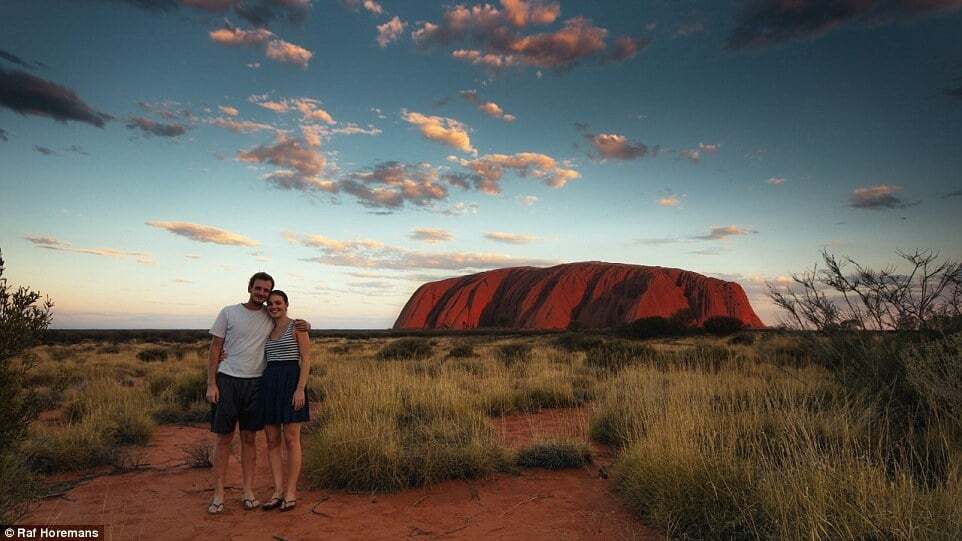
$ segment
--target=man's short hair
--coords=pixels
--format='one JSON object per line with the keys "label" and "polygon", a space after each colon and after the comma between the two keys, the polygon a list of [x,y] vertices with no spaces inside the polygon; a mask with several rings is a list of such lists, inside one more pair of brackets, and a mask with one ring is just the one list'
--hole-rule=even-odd
{"label": "man's short hair", "polygon": [[248,290],[252,288],[255,281],[258,280],[267,280],[271,282],[271,289],[273,290],[275,283],[274,279],[270,275],[265,272],[258,272],[251,276],[249,281]]}

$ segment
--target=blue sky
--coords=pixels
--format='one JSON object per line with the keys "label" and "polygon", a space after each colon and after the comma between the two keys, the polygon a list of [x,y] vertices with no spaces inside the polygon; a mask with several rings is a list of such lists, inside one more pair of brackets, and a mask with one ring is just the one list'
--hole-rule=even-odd
{"label": "blue sky", "polygon": [[293,298],[292,311],[318,328],[389,327],[409,296],[424,281],[505,266],[596,260],[677,267],[736,280],[745,287],[762,319],[773,324],[778,317],[763,295],[765,283],[811,267],[824,247],[877,267],[895,261],[895,250],[923,248],[961,259],[962,193],[962,0],[751,2],[561,2],[510,0],[489,4],[284,0],[92,0],[68,2],[13,0],[0,5],[0,189],[0,243],[10,279],[49,293],[56,305],[54,327],[207,327],[221,305],[244,300],[247,276],[263,269]]}

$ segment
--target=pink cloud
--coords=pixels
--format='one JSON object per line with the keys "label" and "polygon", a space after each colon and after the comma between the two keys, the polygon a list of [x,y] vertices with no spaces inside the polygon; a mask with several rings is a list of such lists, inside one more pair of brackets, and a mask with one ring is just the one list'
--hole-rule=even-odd
{"label": "pink cloud", "polygon": [[376,27],[378,34],[376,38],[376,41],[380,47],[385,48],[390,43],[399,39],[407,25],[407,23],[400,20],[399,17],[396,16],[387,22]]}
{"label": "pink cloud", "polygon": [[422,135],[426,138],[452,147],[467,153],[476,153],[476,150],[472,147],[466,126],[454,119],[444,117],[424,115],[416,112],[402,111],[402,118],[407,122],[417,127]]}

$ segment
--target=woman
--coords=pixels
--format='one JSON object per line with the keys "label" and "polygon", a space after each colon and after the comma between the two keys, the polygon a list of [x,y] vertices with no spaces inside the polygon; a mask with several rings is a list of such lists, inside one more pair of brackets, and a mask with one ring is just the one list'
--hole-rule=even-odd
{"label": "woman", "polygon": [[[283,291],[275,290],[270,293],[267,303],[268,314],[274,319],[274,327],[265,346],[266,367],[261,380],[259,392],[260,408],[268,445],[268,458],[274,483],[274,492],[272,498],[262,505],[263,509],[292,510],[296,504],[296,493],[302,458],[300,439],[301,423],[309,421],[309,410],[305,393],[305,387],[310,371],[310,343],[308,333],[295,330],[293,321],[287,314],[289,303],[287,295]],[[282,433],[287,452],[286,472],[283,464],[281,451]]]}

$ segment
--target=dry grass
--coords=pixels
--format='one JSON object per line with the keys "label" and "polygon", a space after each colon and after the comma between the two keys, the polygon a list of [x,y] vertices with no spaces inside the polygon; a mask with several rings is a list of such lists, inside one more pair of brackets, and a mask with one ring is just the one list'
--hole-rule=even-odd
{"label": "dry grass", "polygon": [[[792,336],[775,334],[735,340],[701,336],[627,343],[599,336],[442,336],[407,344],[388,337],[316,337],[308,388],[319,412],[305,435],[305,479],[314,485],[360,490],[397,490],[447,479],[477,477],[521,467],[578,467],[590,458],[584,441],[544,441],[515,453],[498,443],[491,418],[507,414],[590,404],[590,436],[617,448],[618,460],[612,471],[619,494],[644,520],[674,538],[831,539],[930,539],[962,537],[962,452],[957,422],[959,388],[951,350],[942,350],[936,364],[920,364],[917,358],[906,368],[913,381],[932,389],[934,418],[892,433],[904,415],[838,381],[839,374],[819,367],[811,346]],[[35,348],[36,365],[27,375],[29,385],[42,390],[41,404],[61,412],[58,422],[34,423],[27,446],[33,466],[46,473],[116,463],[125,446],[145,444],[155,423],[201,422],[210,409],[204,401],[206,344],[133,343],[58,345]],[[187,452],[190,464],[205,465],[205,445]]]}

